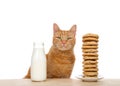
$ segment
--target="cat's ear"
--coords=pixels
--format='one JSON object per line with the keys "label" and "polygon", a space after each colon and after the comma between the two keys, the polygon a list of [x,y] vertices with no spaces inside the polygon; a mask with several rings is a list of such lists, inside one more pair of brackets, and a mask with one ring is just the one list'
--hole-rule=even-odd
{"label": "cat's ear", "polygon": [[75,25],[73,25],[70,30],[74,35],[75,37],[76,33],[76,30],[77,26]]}
{"label": "cat's ear", "polygon": [[58,31],[60,30],[59,26],[55,23],[54,22],[53,27],[54,34]]}

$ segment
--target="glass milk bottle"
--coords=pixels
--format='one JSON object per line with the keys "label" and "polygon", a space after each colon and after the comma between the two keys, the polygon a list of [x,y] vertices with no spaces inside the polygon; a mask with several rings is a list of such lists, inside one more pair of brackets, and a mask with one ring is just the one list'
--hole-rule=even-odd
{"label": "glass milk bottle", "polygon": [[42,81],[46,80],[46,72],[47,74],[46,69],[47,68],[46,65],[47,67],[46,63],[47,65],[46,60],[46,56],[44,50],[44,43],[43,42],[39,43],[34,42],[33,45],[33,52],[31,62],[31,80],[34,81]]}

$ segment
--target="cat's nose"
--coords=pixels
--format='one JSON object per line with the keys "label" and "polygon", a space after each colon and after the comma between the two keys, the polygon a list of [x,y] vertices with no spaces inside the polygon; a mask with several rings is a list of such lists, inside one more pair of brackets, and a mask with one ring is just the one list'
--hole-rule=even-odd
{"label": "cat's nose", "polygon": [[62,44],[66,44],[66,40],[62,40]]}

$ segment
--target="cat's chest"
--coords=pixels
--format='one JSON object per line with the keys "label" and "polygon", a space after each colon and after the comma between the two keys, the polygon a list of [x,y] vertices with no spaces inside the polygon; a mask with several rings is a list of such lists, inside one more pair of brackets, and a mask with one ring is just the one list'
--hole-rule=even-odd
{"label": "cat's chest", "polygon": [[68,53],[52,53],[48,55],[48,60],[53,63],[66,64],[73,63],[74,61],[74,57],[75,59],[74,54]]}
{"label": "cat's chest", "polygon": [[52,62],[54,63],[51,63],[47,66],[52,69],[49,70],[56,72],[57,71],[61,71],[61,74],[63,72],[64,74],[65,71],[69,71],[73,68],[73,64],[68,64],[56,63]]}
{"label": "cat's chest", "polygon": [[59,72],[64,74],[65,72],[70,71],[72,70],[74,63],[74,58],[71,60],[67,58],[62,59],[60,58],[55,58],[53,59],[54,58],[48,60],[48,68],[51,68],[49,70],[53,72],[58,72],[59,70]]}
{"label": "cat's chest", "polygon": [[64,64],[67,65],[65,64],[70,64],[74,62],[74,57],[64,57],[58,56],[60,57],[52,57],[49,59],[51,63],[62,65]]}
{"label": "cat's chest", "polygon": [[68,54],[64,53],[65,54],[53,53],[49,53],[48,56],[47,61],[48,65],[47,66],[48,70],[47,68],[49,76],[52,77],[50,76],[59,77],[69,77],[71,73],[74,63],[75,59],[74,54],[70,54],[72,53]]}

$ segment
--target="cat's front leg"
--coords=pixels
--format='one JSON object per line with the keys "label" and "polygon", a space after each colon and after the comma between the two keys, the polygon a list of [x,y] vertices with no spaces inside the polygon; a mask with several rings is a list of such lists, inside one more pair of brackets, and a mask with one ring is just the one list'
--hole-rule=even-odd
{"label": "cat's front leg", "polygon": [[24,79],[31,78],[30,71],[30,67],[27,74],[24,78]]}

